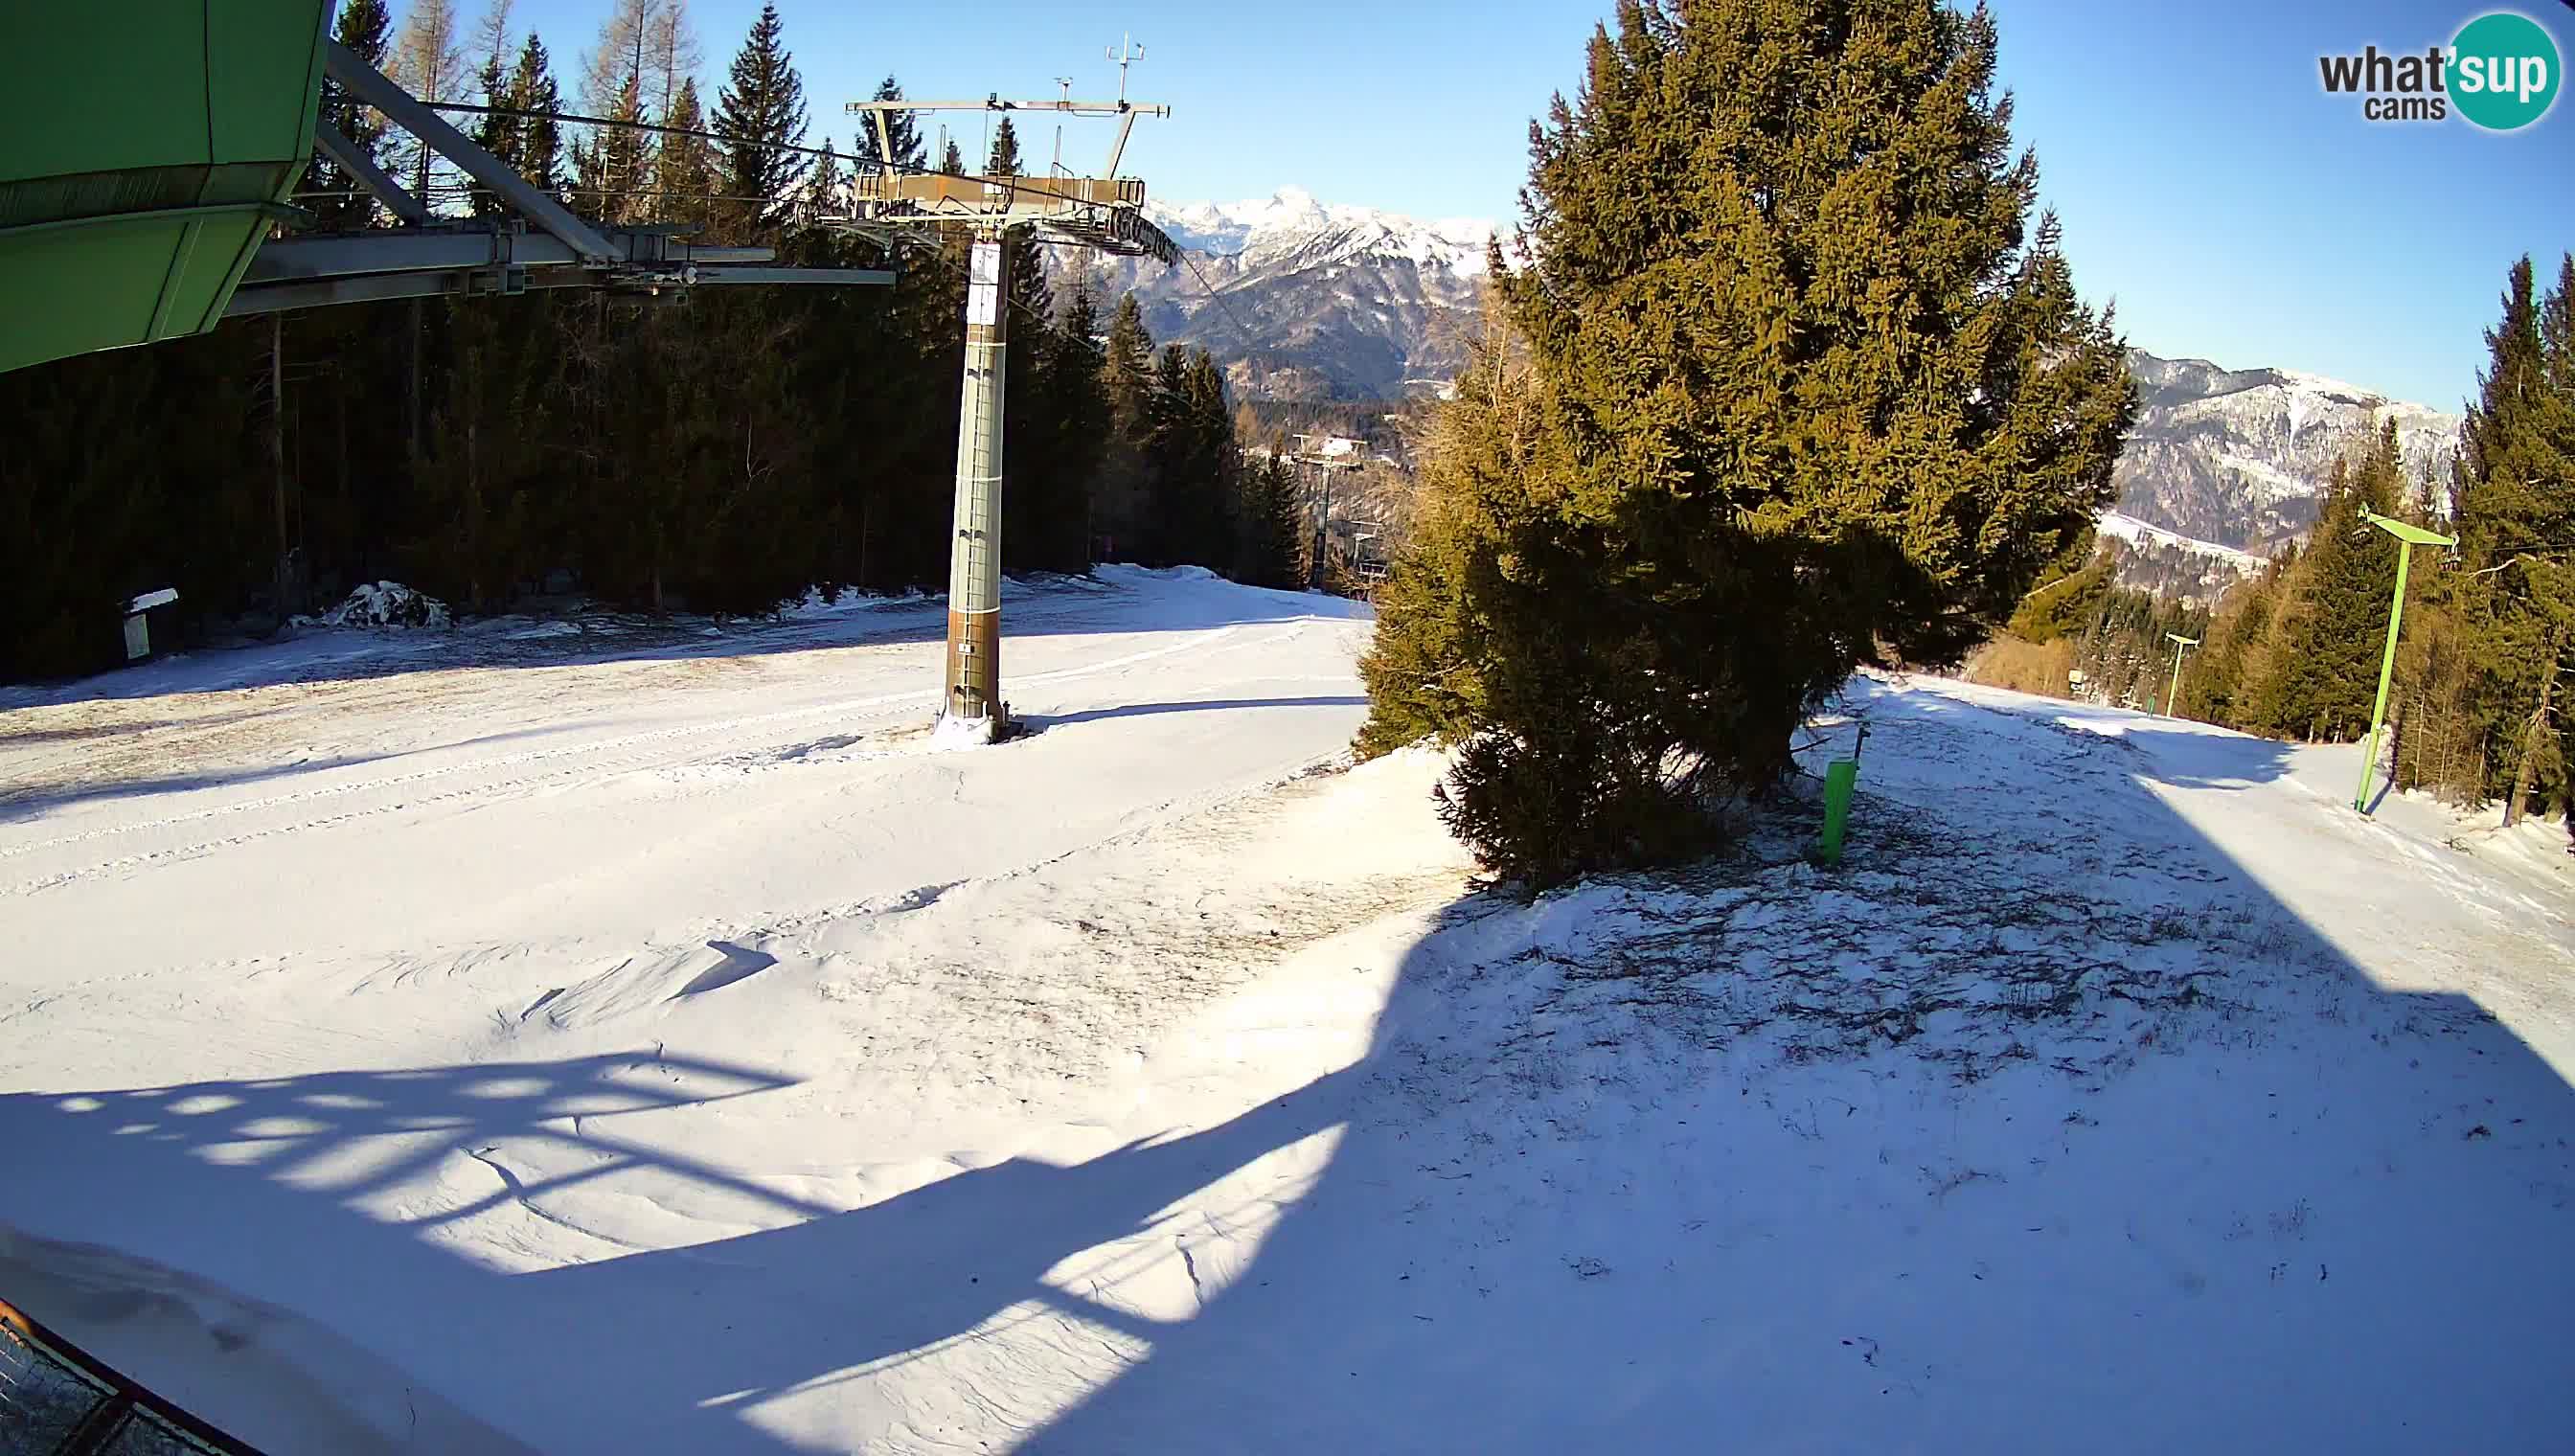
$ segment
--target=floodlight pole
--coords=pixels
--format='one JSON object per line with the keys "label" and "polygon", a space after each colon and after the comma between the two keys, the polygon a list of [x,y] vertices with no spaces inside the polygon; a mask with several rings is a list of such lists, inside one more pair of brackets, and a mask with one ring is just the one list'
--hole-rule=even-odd
{"label": "floodlight pole", "polygon": [[2164,716],[2171,718],[2179,717],[2176,710],[2179,679],[2183,654],[2186,648],[2197,645],[2199,640],[2186,638],[2168,632],[2167,637],[2175,646],[2173,671],[2164,706]]}
{"label": "floodlight pole", "polygon": [[2393,660],[2401,624],[2402,608],[2409,576],[2411,546],[2421,544],[2454,547],[2457,541],[2362,509],[2362,520],[2396,538],[2400,544],[2399,567],[2392,596],[2391,611],[2371,728],[2367,737],[2354,804],[2356,810],[2366,815],[2369,789],[2392,677]]}
{"label": "floodlight pole", "polygon": [[1009,271],[1004,229],[989,226],[976,231],[965,311],[965,352],[956,481],[942,728],[987,742],[1008,728],[1007,708],[999,697],[1000,569]]}

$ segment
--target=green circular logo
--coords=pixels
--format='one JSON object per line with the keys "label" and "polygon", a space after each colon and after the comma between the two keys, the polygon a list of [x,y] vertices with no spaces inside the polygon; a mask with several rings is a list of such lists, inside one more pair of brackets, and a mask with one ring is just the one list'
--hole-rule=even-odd
{"label": "green circular logo", "polygon": [[2532,124],[2548,112],[2561,86],[2560,52],[2549,32],[2535,21],[2518,13],[2498,12],[2479,17],[2465,26],[2453,41],[2448,88],[2452,100],[2465,119],[2487,130],[2512,131]]}

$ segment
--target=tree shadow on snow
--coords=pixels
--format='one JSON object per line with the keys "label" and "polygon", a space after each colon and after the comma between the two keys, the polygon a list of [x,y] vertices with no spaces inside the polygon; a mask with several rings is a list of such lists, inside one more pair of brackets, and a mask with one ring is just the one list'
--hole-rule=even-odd
{"label": "tree shadow on snow", "polygon": [[[2182,738],[2128,717],[2117,739],[2027,713],[1888,699],[1871,741],[1848,861],[1835,877],[1748,856],[1523,907],[1470,895],[1407,955],[1364,1058],[1215,1126],[1179,1129],[1069,1165],[1015,1157],[846,1212],[655,1146],[655,1123],[720,1098],[750,1120],[786,1078],[670,1053],[0,1097],[0,1145],[31,1175],[0,1188],[0,1214],[32,1231],[131,1249],[323,1320],[461,1406],[545,1451],[793,1451],[832,1440],[780,1433],[804,1396],[924,1362],[975,1387],[956,1398],[1036,1452],[2107,1449],[2566,1449],[2575,1432],[2567,1386],[2575,1095],[2544,1060],[2467,997],[2382,988],[2143,783],[2150,774],[2242,787],[2283,773],[2287,745]],[[519,1273],[461,1256],[442,1231],[515,1202],[542,1219],[551,1188],[617,1178],[732,1210],[741,1236]],[[113,1311],[30,1310],[114,1361]],[[1625,917],[1632,934],[1594,950],[1561,932],[1578,906]],[[433,1169],[444,1199],[388,1208],[375,1195]],[[906,1411],[891,1428],[918,1447],[967,1435]],[[1091,1363],[1069,1405],[1048,1373]]]}

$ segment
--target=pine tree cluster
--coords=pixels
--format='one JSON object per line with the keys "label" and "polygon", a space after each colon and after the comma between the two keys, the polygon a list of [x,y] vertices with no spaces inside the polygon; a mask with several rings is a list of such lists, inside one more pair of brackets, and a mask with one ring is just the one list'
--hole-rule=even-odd
{"label": "pine tree cluster", "polygon": [[1671,860],[1712,843],[1731,796],[1766,790],[1791,768],[1791,732],[1860,663],[1953,661],[2010,615],[2035,578],[2090,528],[2136,404],[2113,329],[2078,303],[2051,219],[2030,227],[2036,163],[2011,151],[2008,102],[1992,96],[1992,19],[1925,0],[1626,0],[1591,42],[1586,85],[1534,129],[1518,264],[1491,258],[1498,314],[1431,443],[1414,549],[1383,596],[1363,748],[1380,749],[1428,733],[1460,745],[1443,801],[1448,821],[1496,869],[1538,887],[1593,868]]}
{"label": "pine tree cluster", "polygon": [[[135,592],[175,585],[195,623],[310,609],[361,582],[397,578],[476,613],[563,588],[638,608],[757,614],[815,589],[944,587],[953,500],[966,240],[905,257],[894,288],[707,288],[657,303],[586,292],[342,306],[232,324],[205,338],[0,374],[0,417],[19,422],[0,461],[0,532],[27,546],[0,581],[0,680],[72,674],[117,662],[119,605]],[[1086,572],[1103,549],[1121,560],[1196,564],[1283,586],[1296,569],[1245,502],[1257,482],[1236,442],[1222,374],[1207,355],[1154,349],[1131,298],[1104,328],[1105,302],[1087,282],[1054,299],[1032,249],[1021,257],[1010,327],[1004,559],[1012,571]],[[582,83],[604,85],[617,114],[718,134],[721,143],[496,114],[477,123],[481,143],[603,222],[690,226],[702,241],[768,243],[788,265],[886,267],[873,247],[812,223],[838,210],[843,164],[775,150],[805,135],[803,92],[774,6],[758,17],[703,121],[684,18],[674,0],[620,0]],[[553,112],[563,105],[547,47],[533,32],[505,59],[497,42],[471,60],[496,112]],[[396,42],[381,0],[349,0],[337,20],[341,42],[381,65]],[[383,221],[348,179],[317,161],[306,185],[336,227]],[[322,113],[374,157],[398,158],[400,138],[332,88]],[[285,485],[270,460],[272,327],[285,359]],[[901,166],[927,160],[912,117],[890,127]],[[498,201],[456,193],[444,205],[490,213]],[[879,163],[871,130],[850,165]]]}

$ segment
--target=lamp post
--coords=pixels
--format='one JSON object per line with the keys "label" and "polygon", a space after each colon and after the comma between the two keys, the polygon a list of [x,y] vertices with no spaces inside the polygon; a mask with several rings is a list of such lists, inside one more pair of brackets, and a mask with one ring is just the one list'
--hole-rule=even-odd
{"label": "lamp post", "polygon": [[2164,706],[2164,717],[2178,717],[2176,709],[2179,677],[2184,649],[2198,645],[2199,640],[2168,633],[2167,640],[2175,644],[2174,663],[2170,684]]}
{"label": "lamp post", "polygon": [[2367,737],[2354,808],[2365,815],[2380,728],[2383,724],[2410,565],[2410,551],[2414,544],[2455,547],[2457,538],[2440,535],[2390,518],[2380,516],[2363,508],[2362,520],[2396,538],[2400,544],[2400,556],[2371,728]]}

